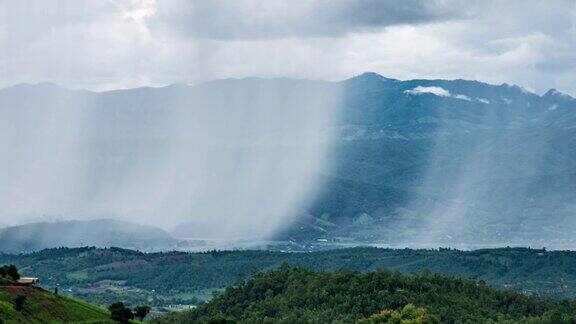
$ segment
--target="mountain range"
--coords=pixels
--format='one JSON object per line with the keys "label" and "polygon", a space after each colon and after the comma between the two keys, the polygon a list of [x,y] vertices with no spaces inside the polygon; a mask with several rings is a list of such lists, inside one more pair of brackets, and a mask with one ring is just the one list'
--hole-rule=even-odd
{"label": "mountain range", "polygon": [[[142,211],[122,205],[128,201],[154,209],[154,213],[145,217],[169,217],[175,207],[157,203],[154,196],[148,196],[140,189],[156,185],[157,175],[149,173],[169,146],[165,139],[173,132],[174,106],[193,101],[211,113],[205,116],[201,110],[193,112],[210,124],[193,123],[176,131],[200,137],[204,128],[209,129],[209,142],[246,159],[252,152],[244,147],[227,147],[228,143],[240,136],[246,145],[263,140],[261,130],[269,119],[291,122],[314,107],[338,96],[337,112],[329,124],[314,123],[326,127],[321,133],[312,133],[303,125],[301,132],[289,127],[273,130],[274,138],[283,142],[275,148],[281,157],[297,157],[308,149],[299,146],[308,139],[321,141],[326,133],[331,143],[325,154],[331,167],[313,169],[314,174],[299,173],[302,179],[312,175],[321,186],[306,204],[290,211],[295,215],[288,226],[275,233],[274,239],[347,241],[364,241],[413,246],[453,246],[526,245],[565,248],[574,246],[573,234],[576,222],[576,99],[552,89],[541,96],[514,85],[497,85],[465,80],[394,80],[371,72],[338,82],[255,78],[219,80],[194,86],[174,85],[161,88],[141,88],[98,93],[81,90],[72,91],[52,84],[20,85],[0,90],[0,126],[9,130],[17,149],[4,153],[26,158],[26,150],[41,138],[42,134],[18,131],[50,124],[42,130],[66,141],[74,133],[83,139],[78,150],[88,163],[81,173],[93,185],[74,189],[74,194],[57,196],[53,205],[75,206],[82,203],[101,208],[101,201],[122,200],[118,204],[132,216]],[[180,207],[191,211],[190,221],[172,225],[172,232],[181,237],[199,237],[215,225],[206,219],[226,220],[230,215],[224,212],[221,205],[207,206],[199,203]],[[233,167],[223,164],[224,176],[207,178],[206,190],[195,201],[226,201],[235,191],[244,192],[245,187],[225,184],[227,174],[233,179]],[[56,107],[65,103],[65,109],[75,109],[90,116],[81,126],[65,126],[67,112],[37,119],[34,115],[45,106]],[[26,176],[10,174],[17,167],[5,165],[3,189],[29,180]],[[259,182],[269,184],[269,191],[279,186],[273,171],[265,170]],[[139,186],[117,193],[114,189],[131,179],[138,179]],[[264,220],[274,204],[261,199]],[[178,196],[179,192],[165,188],[163,194]],[[225,160],[231,155],[206,151]],[[233,206],[241,213],[241,200]],[[178,189],[178,183],[164,184]],[[69,165],[72,173],[78,165]],[[107,205],[98,211],[105,214]],[[19,210],[15,203],[10,210]]]}
{"label": "mountain range", "polygon": [[572,234],[575,228],[576,174],[573,170],[576,162],[576,99],[552,89],[542,96],[512,85],[491,85],[475,81],[455,80],[418,80],[402,81],[387,79],[370,72],[343,82],[345,89],[344,112],[340,122],[342,134],[332,153],[337,165],[329,175],[330,181],[311,209],[318,235],[326,228],[325,221],[335,224],[340,236],[419,246],[508,244],[573,247]]}

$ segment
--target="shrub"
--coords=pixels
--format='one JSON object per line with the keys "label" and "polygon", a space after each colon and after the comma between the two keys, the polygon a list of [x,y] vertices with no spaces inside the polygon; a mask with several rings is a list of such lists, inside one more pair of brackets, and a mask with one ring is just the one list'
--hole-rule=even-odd
{"label": "shrub", "polygon": [[26,296],[22,295],[19,295],[14,298],[14,307],[17,311],[21,311],[22,310],[26,300]]}
{"label": "shrub", "polygon": [[150,306],[145,305],[141,305],[134,308],[134,315],[141,320],[143,320],[147,315],[150,311]]}
{"label": "shrub", "polygon": [[108,307],[109,312],[110,310],[111,319],[123,323],[127,323],[131,320],[134,319],[134,315],[132,311],[128,308],[121,302],[117,302],[112,304]]}
{"label": "shrub", "polygon": [[0,268],[0,277],[5,277],[14,281],[16,281],[20,278],[20,274],[19,274],[16,266],[14,265],[6,265],[1,267]]}

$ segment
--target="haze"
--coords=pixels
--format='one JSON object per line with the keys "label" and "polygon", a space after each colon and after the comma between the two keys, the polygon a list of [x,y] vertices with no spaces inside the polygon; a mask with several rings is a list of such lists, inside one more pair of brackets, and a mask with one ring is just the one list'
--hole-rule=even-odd
{"label": "haze", "polygon": [[[345,94],[340,81],[370,70],[395,79],[472,79],[495,84],[506,83],[520,85],[525,93],[542,94],[551,87],[568,94],[576,95],[576,2],[571,0],[543,1],[418,1],[262,1],[0,1],[0,191],[0,225],[13,225],[39,220],[113,218],[158,226],[185,237],[269,237],[306,214],[324,186],[323,179],[338,167],[332,151],[344,128],[367,126],[342,122]],[[491,205],[473,189],[485,178],[509,178],[511,171],[495,164],[482,146],[513,133],[515,114],[506,128],[480,134],[461,156],[458,172],[445,179],[445,153],[450,147],[439,129],[420,186],[406,207],[413,213],[430,215],[419,239],[427,242],[426,234],[449,227],[461,228],[468,223],[466,206]],[[525,176],[536,176],[547,143],[535,140],[519,171]],[[459,97],[438,86],[418,85],[401,93],[407,97],[425,95],[479,102],[476,97]],[[434,193],[450,204],[430,209],[419,197],[435,191],[440,184],[450,188]],[[502,116],[487,114],[477,124],[489,128],[500,122]]]}

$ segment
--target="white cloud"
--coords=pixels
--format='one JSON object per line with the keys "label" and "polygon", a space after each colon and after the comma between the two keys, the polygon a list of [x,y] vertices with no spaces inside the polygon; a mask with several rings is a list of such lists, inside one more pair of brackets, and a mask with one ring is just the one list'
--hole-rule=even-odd
{"label": "white cloud", "polygon": [[456,94],[458,95],[454,95],[453,97],[459,99],[468,101],[472,101],[471,100],[468,96],[460,94]]}
{"label": "white cloud", "polygon": [[418,86],[414,88],[409,90],[403,91],[406,93],[412,95],[428,94],[432,94],[437,96],[450,97],[451,95],[449,91],[443,88],[434,86],[426,87],[422,86]]}
{"label": "white cloud", "polygon": [[411,95],[432,94],[438,96],[445,97],[449,97],[462,100],[472,101],[468,96],[461,94],[452,94],[447,90],[441,87],[435,86],[418,86],[412,89],[406,90],[405,89],[404,93]]}

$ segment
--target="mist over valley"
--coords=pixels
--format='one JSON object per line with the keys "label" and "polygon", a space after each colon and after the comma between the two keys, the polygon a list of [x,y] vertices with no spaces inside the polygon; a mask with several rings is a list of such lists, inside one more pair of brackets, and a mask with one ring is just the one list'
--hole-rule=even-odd
{"label": "mist over valley", "polygon": [[[14,225],[42,220],[83,220],[110,218],[158,227],[181,240],[240,240],[296,242],[366,243],[400,247],[448,246],[465,248],[513,245],[570,249],[575,222],[574,165],[576,155],[572,123],[576,118],[576,99],[554,90],[538,95],[513,85],[496,85],[464,80],[394,80],[370,72],[339,82],[255,78],[220,80],[194,86],[176,85],[160,88],[142,88],[98,93],[81,90],[70,90],[51,84],[21,85],[0,90],[4,148],[2,193],[3,221]],[[74,231],[81,238],[83,228]]]}

